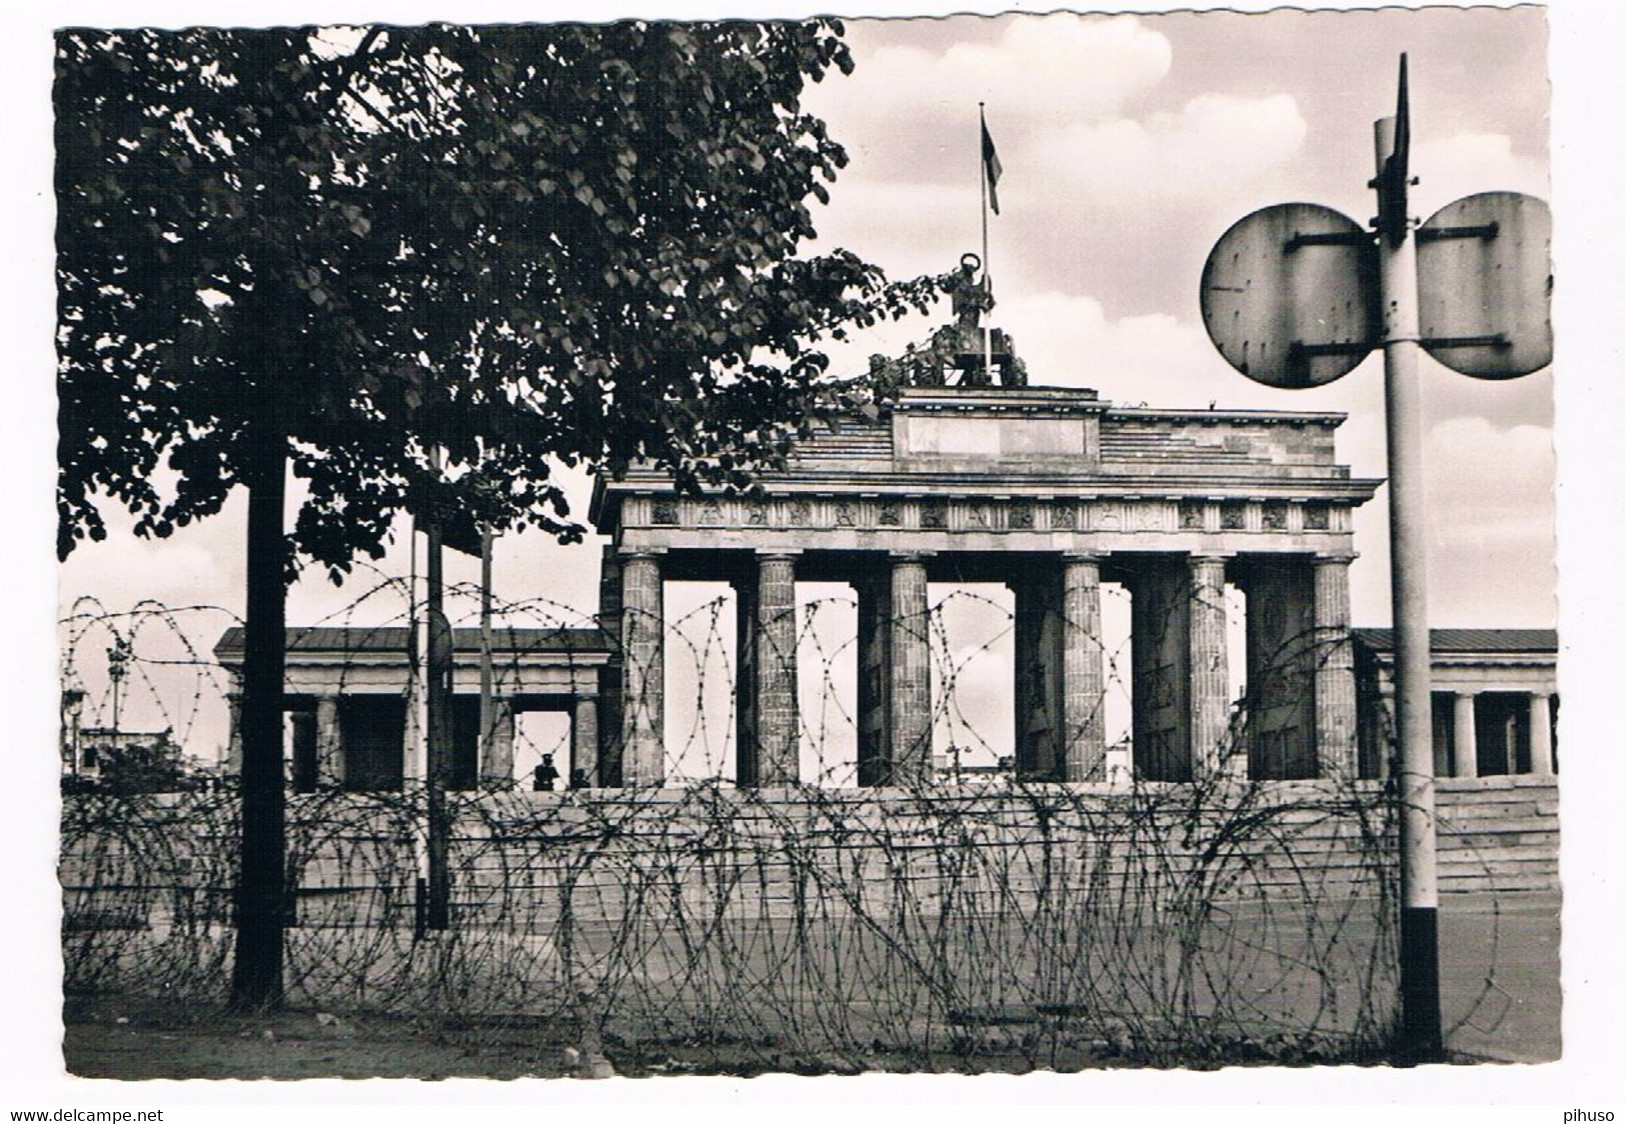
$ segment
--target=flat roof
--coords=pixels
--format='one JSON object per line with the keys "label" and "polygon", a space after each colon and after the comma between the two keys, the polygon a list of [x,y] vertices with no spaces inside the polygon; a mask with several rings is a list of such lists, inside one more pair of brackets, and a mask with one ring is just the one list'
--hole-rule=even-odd
{"label": "flat roof", "polygon": [[[411,629],[399,626],[361,627],[316,626],[287,628],[285,646],[288,651],[334,653],[404,651],[410,644]],[[505,653],[532,652],[611,653],[614,648],[607,635],[599,627],[553,629],[497,627],[492,629],[493,651]],[[217,656],[242,653],[244,629],[234,625],[226,630],[213,648]],[[481,647],[480,629],[460,628],[453,630],[454,651],[477,652]]]}
{"label": "flat roof", "polygon": [[[1430,648],[1433,653],[1492,653],[1496,654],[1555,653],[1559,647],[1556,629],[1519,629],[1449,628],[1445,629],[1430,629]],[[1374,651],[1391,652],[1394,648],[1394,630],[1390,628],[1355,628],[1354,635]]]}

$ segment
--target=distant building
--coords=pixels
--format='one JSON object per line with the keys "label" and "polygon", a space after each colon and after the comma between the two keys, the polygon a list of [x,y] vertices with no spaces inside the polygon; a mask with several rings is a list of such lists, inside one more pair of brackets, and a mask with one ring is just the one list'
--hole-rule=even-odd
{"label": "distant building", "polygon": [[[735,595],[733,781],[744,787],[779,787],[801,782],[797,583],[845,583],[857,606],[849,645],[856,662],[852,712],[858,785],[880,787],[996,777],[934,759],[931,582],[1001,584],[1012,597],[1013,778],[1027,783],[1378,778],[1386,769],[1393,650],[1386,630],[1350,630],[1349,571],[1354,555],[1354,514],[1381,486],[1337,462],[1334,438],[1343,414],[1113,406],[1092,390],[981,382],[911,385],[890,408],[799,439],[783,467],[763,474],[751,495],[677,494],[665,469],[641,462],[596,483],[588,519],[607,541],[599,565],[598,629],[498,630],[491,730],[479,730],[480,633],[456,632],[452,786],[513,782],[514,713],[553,709],[573,716],[566,775],[587,788],[659,788],[667,782],[667,582],[727,582]],[[289,629],[285,694],[294,788],[391,789],[422,773],[414,633],[400,627]],[[1435,630],[1435,740],[1441,774],[1467,777],[1554,771],[1555,635],[1551,631]],[[1104,644],[1102,587],[1127,598],[1130,640],[1121,666]],[[1108,745],[1106,710],[1113,677],[1126,685],[1130,723],[1120,747]],[[214,650],[233,673],[242,669],[242,630],[229,629]],[[1230,680],[1231,624],[1241,615],[1243,698]]]}
{"label": "distant building", "polygon": [[[297,792],[332,786],[354,791],[400,789],[406,779],[422,776],[422,739],[412,714],[417,678],[411,630],[403,627],[312,627],[287,630],[284,708],[289,729],[289,782]],[[572,722],[572,766],[595,778],[599,736],[598,705],[602,672],[609,659],[610,645],[599,629],[498,629],[491,646],[494,677],[490,731],[481,739],[478,689],[481,643],[478,629],[454,629],[453,749],[449,787],[469,790],[481,782],[511,783],[516,713],[528,711],[568,712]],[[244,630],[233,626],[216,643],[214,655],[233,675],[241,675]],[[236,775],[241,767],[237,696],[229,697],[232,736],[225,772]]]}
{"label": "distant building", "polygon": [[936,777],[945,783],[964,785],[984,785],[1000,781],[1009,781],[1015,779],[1014,757],[1009,755],[1000,756],[993,762],[971,762],[964,760],[968,753],[965,747],[950,747],[947,753],[934,755],[933,766]]}
{"label": "distant building", "polygon": [[[1133,776],[1173,784],[1237,772],[1257,781],[1347,777],[1355,773],[1356,710],[1349,623],[1354,514],[1381,486],[1337,462],[1334,438],[1344,414],[1253,410],[1169,410],[1117,406],[1087,388],[1022,385],[955,358],[964,372],[956,385],[942,371],[906,371],[913,382],[889,407],[799,439],[782,468],[762,473],[750,495],[678,494],[662,466],[641,462],[597,480],[588,518],[613,546],[601,572],[600,609],[606,630],[619,633],[620,742],[599,776],[604,787],[659,787],[666,782],[664,586],[669,582],[728,582],[738,607],[735,777],[740,786],[786,786],[802,781],[795,608],[798,582],[848,584],[857,607],[849,642],[857,664],[853,713],[859,786],[911,786],[935,780],[930,583],[1002,584],[1012,598],[1014,776],[1022,781],[1103,782],[1111,776],[1105,713],[1113,676],[1127,680]],[[1228,641],[1234,589],[1244,593],[1248,711],[1245,751],[1222,757],[1233,730]],[[1102,586],[1117,586],[1129,599],[1131,640],[1128,664],[1117,668],[1102,643]]]}
{"label": "distant building", "polygon": [[73,771],[81,776],[98,777],[117,760],[134,752],[141,751],[162,755],[171,750],[177,758],[181,748],[174,742],[172,730],[144,731],[97,727],[88,727],[77,730],[76,744],[78,760]]}
{"label": "distant building", "polygon": [[[1433,749],[1436,775],[1443,777],[1466,778],[1510,775],[1552,776],[1557,770],[1556,726],[1558,703],[1556,675],[1557,635],[1554,629],[1435,629],[1431,630]],[[1355,664],[1359,704],[1360,775],[1386,776],[1392,756],[1394,639],[1391,629],[1355,629]]]}
{"label": "distant building", "polygon": [[[286,703],[290,737],[290,785],[303,792],[325,783],[353,790],[395,789],[417,773],[410,709],[411,662],[406,628],[289,629]],[[1437,629],[1433,631],[1433,749],[1437,776],[1460,779],[1509,775],[1551,776],[1558,770],[1555,630]],[[482,761],[478,725],[478,632],[456,631],[452,788],[472,788],[481,780],[511,780],[515,714],[529,710],[561,711],[572,715],[572,758],[590,767],[599,753],[601,730],[598,707],[612,663],[613,643],[597,629],[501,630],[492,651],[496,677],[491,737]],[[1386,777],[1393,753],[1393,641],[1391,629],[1353,629],[1360,777]],[[110,755],[136,745],[172,744],[171,733],[81,728],[74,723],[64,739],[64,772],[96,778]],[[934,761],[938,777],[951,783],[982,783],[1018,775],[1011,757],[986,765],[955,764],[950,753]],[[1107,750],[1107,782],[1129,783],[1127,740]],[[241,629],[222,635],[215,654],[229,670],[241,668]],[[233,749],[226,771],[239,768],[233,697]]]}
{"label": "distant building", "polygon": [[151,731],[95,727],[75,728],[69,743],[72,757],[65,755],[62,775],[64,790],[100,790],[134,792],[157,792],[180,791],[200,784],[195,763],[186,758],[171,729]]}

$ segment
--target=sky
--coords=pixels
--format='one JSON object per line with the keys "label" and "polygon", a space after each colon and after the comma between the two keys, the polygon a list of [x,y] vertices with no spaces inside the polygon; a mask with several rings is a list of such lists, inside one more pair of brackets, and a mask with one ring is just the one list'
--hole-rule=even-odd
{"label": "sky", "polygon": [[[1466,193],[1505,189],[1548,195],[1544,12],[1522,10],[1228,13],[1106,18],[1069,16],[848,21],[856,73],[811,87],[807,101],[851,154],[828,207],[815,209],[819,249],[847,247],[900,277],[943,271],[979,244],[977,101],[983,101],[1004,170],[989,242],[999,324],[1013,334],[1035,384],[1092,387],[1116,403],[1348,411],[1338,454],[1359,476],[1384,477],[1380,357],[1374,355],[1341,382],[1309,391],[1273,391],[1251,383],[1224,364],[1201,328],[1197,283],[1207,251],[1229,225],[1262,205],[1297,200],[1320,202],[1363,222],[1372,212],[1371,121],[1392,111],[1398,51],[1411,52],[1414,210],[1421,217]],[[1424,360],[1433,619],[1436,626],[1549,626],[1555,622],[1551,371],[1503,384],[1471,380]],[[74,554],[60,572],[63,601],[91,592],[112,608],[142,599],[241,606],[242,497],[223,514],[158,543],[126,535]],[[505,541],[498,554],[497,594],[511,600],[546,597],[591,610],[593,541],[562,554],[534,534]],[[1353,598],[1358,624],[1387,624],[1384,499],[1360,510]],[[870,352],[895,352],[931,327],[918,317],[834,350],[837,370],[861,371]],[[290,620],[325,616],[356,596],[312,573],[292,594]],[[590,482],[577,475],[571,488],[583,513]],[[404,574],[406,558],[397,548],[383,568]]]}
{"label": "sky", "polygon": [[[1394,110],[1398,52],[1410,53],[1415,213],[1421,218],[1461,195],[1494,189],[1549,194],[1545,12],[1533,7],[1513,9],[970,17],[848,20],[855,71],[809,87],[805,107],[825,119],[852,159],[814,215],[819,237],[806,252],[848,248],[900,278],[944,271],[980,244],[978,101],[983,103],[1004,171],[988,235],[997,306],[991,320],[1012,333],[1034,385],[1091,387],[1118,404],[1347,411],[1337,453],[1358,477],[1385,477],[1380,354],[1334,385],[1295,392],[1256,386],[1223,363],[1201,327],[1197,282],[1208,250],[1231,224],[1261,206],[1300,199],[1328,205],[1363,223],[1373,212],[1371,121]],[[1468,379],[1423,358],[1430,610],[1434,626],[1539,627],[1556,623],[1552,371],[1500,384]],[[59,572],[63,615],[85,594],[113,612],[150,600],[172,607],[211,606],[147,624],[141,648],[150,658],[201,659],[243,597],[244,500],[240,493],[222,514],[158,542],[135,538],[115,511],[113,539],[77,549]],[[1011,751],[1009,597],[1001,591],[942,588],[934,595],[951,599],[944,659],[961,665],[956,687],[966,730],[945,715],[937,742],[969,741],[983,765]],[[731,635],[731,606],[711,606],[724,587],[668,588],[669,618],[686,618],[687,643],[673,645],[671,675],[704,678],[715,697],[690,707],[691,691],[673,691],[669,727],[697,733],[671,754],[680,771],[696,775],[732,772],[726,721],[701,721],[726,706],[725,648],[709,634]],[[533,533],[502,539],[495,558],[495,597],[528,606],[513,623],[580,624],[594,611],[599,538],[562,548]],[[855,681],[842,637],[854,628],[846,590],[802,588],[804,629],[812,601],[827,601],[813,628],[825,652],[804,652],[804,710],[830,713],[830,737],[810,733],[807,765],[852,756],[848,690],[827,687]],[[313,570],[290,592],[289,622],[379,624],[405,617],[404,598],[372,587],[412,571],[403,523],[388,557],[337,588]],[[151,729],[172,726],[204,758],[225,741],[220,677],[156,672],[126,692],[127,712]],[[1356,512],[1352,600],[1357,625],[1389,624],[1385,492]],[[836,372],[861,372],[872,352],[896,353],[948,318],[944,307],[830,347]],[[79,644],[79,666],[101,718],[111,707],[100,668],[107,637],[92,629]],[[539,718],[520,740],[532,756],[564,734]],[[1108,646],[1115,651],[1127,635],[1126,605],[1107,603]],[[1126,693],[1111,693],[1107,733],[1115,740],[1129,725]],[[590,478],[567,475],[576,511],[585,515]],[[475,561],[450,555],[451,580],[476,581]],[[453,599],[453,616],[475,612],[473,596]],[[1232,662],[1239,661],[1240,613],[1233,614]]]}
{"label": "sky", "polygon": [[[1418,216],[1467,192],[1504,188],[1547,194],[1543,11],[1186,14],[1104,24],[955,20],[848,24],[860,71],[817,92],[818,104],[854,156],[818,226],[825,236],[901,274],[940,270],[978,242],[974,102],[984,99],[1005,170],[991,236],[1001,324],[1013,332],[1037,382],[1093,386],[1115,402],[1349,410],[1338,450],[1358,475],[1383,476],[1378,363],[1369,361],[1336,385],[1284,396],[1252,385],[1223,365],[1206,342],[1196,311],[1196,280],[1206,248],[1236,219],[1262,205],[1298,199],[1328,204],[1361,221],[1370,215],[1371,120],[1392,111],[1394,55],[1410,50]],[[963,1082],[926,1092],[944,1111],[983,1120],[991,1103],[1077,1100],[1153,1103],[1383,1103],[1394,1116],[1433,1114],[1422,1102],[1611,1104],[1617,1097],[1617,898],[1612,823],[1621,776],[1614,744],[1615,638],[1625,619],[1615,573],[1620,555],[1617,432],[1625,413],[1618,310],[1625,298],[1615,203],[1625,182],[1618,43],[1625,41],[1625,13],[1606,0],[1558,0],[1553,8],[1558,368],[1511,384],[1478,383],[1425,364],[1433,624],[1548,625],[1556,613],[1552,551],[1554,479],[1561,568],[1563,732],[1587,748],[1564,757],[1565,1060],[1560,1066],[1476,1068],[1453,1081],[1420,1071],[1095,1075],[1060,1082]],[[161,545],[120,535],[57,569],[50,556],[52,456],[48,33],[54,24],[444,19],[446,6],[423,0],[64,0],[18,12],[4,48],[12,175],[4,179],[14,225],[5,262],[14,393],[5,418],[7,552],[0,552],[14,641],[4,655],[14,712],[12,769],[0,792],[21,915],[52,917],[53,807],[56,687],[56,615],[84,592],[119,610],[145,597],[241,611],[241,505]],[[264,1089],[103,1090],[61,1080],[53,1027],[59,1002],[53,926],[8,926],[4,947],[26,970],[7,979],[8,1006],[5,1063],[11,1089],[108,1106],[267,1098]],[[498,550],[498,594],[590,602],[596,558],[518,537]],[[1356,623],[1386,622],[1381,498],[1357,523]],[[460,19],[604,18],[603,4],[461,0]],[[290,618],[315,621],[358,595],[307,581],[293,592]],[[399,1120],[469,1097],[449,1084],[396,1095]],[[718,15],[714,0],[615,5],[617,14]],[[787,1095],[772,1080],[731,1085],[724,1094],[747,1111]],[[279,1090],[309,1103],[383,1097],[376,1089]],[[867,1105],[918,1095],[867,1083],[847,1088]],[[764,0],[727,14],[809,14]],[[800,1084],[795,1097],[829,1098],[828,1083]],[[898,0],[885,10],[930,10],[923,1]],[[538,1093],[518,1087],[499,1092],[515,1104]],[[547,1092],[563,1100],[599,1091],[575,1087]]]}
{"label": "sky", "polygon": [[[976,103],[983,100],[1004,171],[989,239],[999,323],[1013,333],[1035,384],[1094,387],[1111,401],[1169,407],[1221,406],[1347,411],[1337,450],[1358,476],[1385,477],[1380,356],[1374,355],[1338,384],[1306,391],[1274,391],[1251,383],[1222,362],[1201,325],[1197,284],[1208,250],[1231,224],[1261,206],[1294,200],[1326,204],[1362,223],[1373,214],[1372,120],[1393,112],[1398,53],[1410,53],[1415,212],[1422,218],[1461,195],[1498,189],[1548,196],[1544,13],[1528,10],[1208,13],[1105,19],[1062,15],[976,20],[852,23],[849,37],[859,65],[850,82],[824,84],[812,99],[854,155],[819,232],[832,244],[849,244],[899,275],[941,269],[962,251],[979,249]],[[1436,626],[1549,626],[1555,623],[1551,371],[1499,385],[1471,380],[1424,360],[1433,622]],[[1353,598],[1358,624],[1387,624],[1386,509],[1382,499],[1359,512]]]}

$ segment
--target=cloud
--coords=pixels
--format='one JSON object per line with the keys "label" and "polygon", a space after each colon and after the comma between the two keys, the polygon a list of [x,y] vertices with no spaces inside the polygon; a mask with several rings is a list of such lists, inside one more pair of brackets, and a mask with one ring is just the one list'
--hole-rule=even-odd
{"label": "cloud", "polygon": [[977,183],[971,174],[958,186],[917,182],[880,183],[870,180],[843,180],[834,188],[830,206],[814,208],[813,219],[820,236],[808,251],[822,254],[838,247],[853,249],[897,279],[936,274],[952,269],[960,253],[978,244],[979,205]]}
{"label": "cloud", "polygon": [[1001,301],[993,319],[1011,332],[1035,382],[1044,385],[1091,387],[1116,400],[1127,398],[1159,405],[1194,405],[1206,382],[1191,375],[1210,367],[1211,347],[1202,329],[1163,313],[1110,319],[1098,299],[1048,292]]}
{"label": "cloud", "polygon": [[179,529],[167,538],[138,537],[133,533],[134,517],[110,500],[100,505],[108,527],[107,541],[81,543],[57,571],[59,610],[65,612],[79,594],[94,593],[109,612],[123,612],[142,599],[155,598],[172,606],[217,605],[241,613],[243,592],[242,525],[246,505],[240,496],[232,496],[221,513]]}
{"label": "cloud", "polygon": [[[1182,222],[1174,212],[1207,211],[1215,194],[1243,190],[1296,160],[1307,130],[1294,98],[1281,94],[1253,100],[1205,93],[1176,112],[1060,126],[1022,133],[1000,151],[1005,170],[999,238],[1022,257],[1065,230],[1075,246],[1081,232],[1099,230],[1102,211],[1135,212],[1134,228]],[[864,247],[865,255],[897,277],[940,271],[952,263],[951,247],[978,245],[980,204],[975,166],[951,166],[942,161],[916,169],[909,179],[896,174],[894,153],[857,167],[834,186],[830,205],[815,210],[819,250],[837,246]],[[1113,253],[1133,254],[1132,243],[1113,244]],[[936,183],[935,174],[952,174],[956,179]]]}
{"label": "cloud", "polygon": [[1452,512],[1471,512],[1475,519],[1470,523],[1454,520],[1438,533],[1448,541],[1472,542],[1497,523],[1509,521],[1537,529],[1549,540],[1555,501],[1552,481],[1555,470],[1552,430],[1543,426],[1521,425],[1502,428],[1481,417],[1464,417],[1445,420],[1429,428],[1424,453],[1430,504]]}
{"label": "cloud", "polygon": [[1555,459],[1551,429],[1539,425],[1517,425],[1503,428],[1482,417],[1459,417],[1437,423],[1429,429],[1424,452],[1430,531],[1430,614],[1436,626],[1458,623],[1484,626],[1549,625],[1556,614],[1552,594],[1555,572]]}
{"label": "cloud", "polygon": [[1418,140],[1412,153],[1411,168],[1421,181],[1414,190],[1416,213],[1423,220],[1440,207],[1466,195],[1489,191],[1518,191],[1544,198],[1550,195],[1550,185],[1543,160],[1534,159],[1517,151],[1511,138],[1504,134],[1480,132],[1461,132],[1429,140]]}
{"label": "cloud", "polygon": [[[992,236],[995,276],[1041,278],[1044,288],[1101,294],[1136,311],[1151,311],[1165,293],[1167,270],[1200,269],[1184,259],[1218,221],[1212,212],[1241,214],[1302,158],[1310,128],[1298,99],[1288,93],[1199,91],[1171,103],[1165,89],[1169,43],[1133,19],[1101,21],[1067,17],[1013,22],[998,43],[954,43],[931,50],[915,45],[863,49],[853,78],[826,82],[808,100],[854,157],[833,187],[831,205],[815,209],[819,251],[839,246],[854,248],[896,277],[938,272],[981,242],[979,156],[971,105],[985,75],[1004,83],[1000,96],[988,102],[989,122],[1004,170]],[[1145,263],[1166,260],[1167,268],[1148,275]]]}
{"label": "cloud", "polygon": [[1030,123],[1105,119],[1154,88],[1166,77],[1173,59],[1169,40],[1132,17],[1100,18],[1064,13],[1038,18],[1010,19],[996,41],[975,42],[968,37],[982,29],[976,24],[963,25],[967,37],[939,51],[910,45],[865,46],[870,36],[884,40],[890,29],[852,25],[856,71],[847,81],[829,81],[809,89],[806,101],[813,111],[825,116],[838,106],[845,131],[835,134],[853,147],[897,144],[897,122],[908,121],[914,133],[936,141],[949,129],[975,126],[969,115],[976,102],[986,102],[996,140],[1002,127],[1020,128]]}
{"label": "cloud", "polygon": [[1068,195],[1081,192],[1091,204],[1150,206],[1196,197],[1202,199],[1257,179],[1299,157],[1308,128],[1294,97],[1281,93],[1253,99],[1207,92],[1188,101],[1179,111],[1155,113],[1142,120],[1124,118],[1072,124],[1030,139],[1023,153],[1039,163],[1043,182]]}

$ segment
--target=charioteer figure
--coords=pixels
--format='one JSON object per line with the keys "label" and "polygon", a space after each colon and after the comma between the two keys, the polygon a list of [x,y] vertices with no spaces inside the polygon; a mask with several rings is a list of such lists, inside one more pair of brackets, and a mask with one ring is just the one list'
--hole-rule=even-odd
{"label": "charioteer figure", "polygon": [[958,271],[943,285],[950,296],[954,322],[935,329],[926,347],[910,346],[900,358],[892,360],[877,356],[871,359],[871,371],[899,373],[908,385],[920,386],[1019,387],[1027,385],[1025,365],[1014,355],[1013,342],[1002,329],[983,326],[983,318],[996,305],[981,258],[972,252],[962,256]]}

